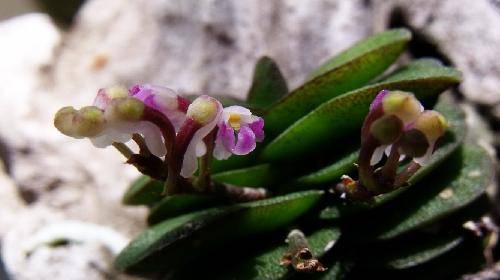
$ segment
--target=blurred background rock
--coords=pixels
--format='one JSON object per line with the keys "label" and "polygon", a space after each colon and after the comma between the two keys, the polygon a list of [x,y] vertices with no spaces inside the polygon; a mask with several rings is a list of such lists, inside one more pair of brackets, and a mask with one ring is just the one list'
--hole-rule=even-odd
{"label": "blurred background rock", "polygon": [[[488,149],[493,157],[500,144],[497,136],[500,126],[500,3],[496,0],[285,0],[275,1],[263,0],[241,1],[219,0],[88,0],[71,19],[81,2],[65,0],[0,0],[0,107],[0,155],[4,168],[0,173],[0,243],[1,257],[12,279],[108,279],[112,277],[125,278],[112,270],[112,255],[144,227],[145,209],[120,206],[121,194],[138,172],[124,164],[120,155],[111,149],[97,150],[86,141],[76,141],[58,133],[52,125],[53,115],[58,108],[70,104],[78,106],[90,103],[98,88],[118,83],[127,84],[148,82],[166,85],[185,93],[225,94],[242,98],[246,95],[255,61],[262,55],[269,55],[277,61],[293,89],[316,65],[362,38],[387,28],[405,26],[413,31],[414,39],[400,63],[409,57],[436,57],[460,69],[464,75],[464,82],[452,93],[466,105],[475,140]],[[48,11],[53,17],[46,15],[41,11]]]}

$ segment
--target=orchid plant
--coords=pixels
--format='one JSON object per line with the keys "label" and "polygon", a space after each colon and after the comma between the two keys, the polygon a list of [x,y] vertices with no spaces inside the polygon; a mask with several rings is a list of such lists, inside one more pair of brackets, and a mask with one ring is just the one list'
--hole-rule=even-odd
{"label": "orchid plant", "polygon": [[422,275],[446,279],[477,268],[481,263],[464,262],[457,267],[457,260],[465,260],[464,255],[485,255],[476,259],[488,263],[492,262],[497,230],[487,215],[489,207],[485,192],[493,176],[491,160],[485,151],[467,139],[464,114],[450,95],[439,96],[441,92],[459,83],[461,73],[433,59],[417,59],[394,70],[386,71],[404,50],[412,35],[406,29],[395,29],[375,35],[340,53],[312,72],[303,84],[291,92],[276,63],[268,57],[261,58],[256,65],[252,84],[246,101],[203,95],[188,98],[167,87],[145,84],[130,87],[114,86],[99,90],[92,106],[80,108],[64,107],[56,113],[54,124],[65,135],[76,138],[88,138],[98,148],[113,146],[143,175],[134,182],[123,198],[125,205],[143,205],[149,207],[148,228],[128,245],[117,257],[115,265],[119,271],[142,276],[166,279],[186,279],[206,277],[221,279],[277,279],[301,277],[305,273],[316,279],[356,279],[361,277],[390,276],[419,279]]}

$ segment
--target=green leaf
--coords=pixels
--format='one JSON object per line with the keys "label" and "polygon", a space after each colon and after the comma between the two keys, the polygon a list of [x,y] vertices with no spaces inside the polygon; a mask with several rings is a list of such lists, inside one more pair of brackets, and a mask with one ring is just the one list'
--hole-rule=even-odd
{"label": "green leaf", "polygon": [[220,160],[214,159],[212,162],[212,173],[217,174],[215,173],[225,172],[230,170],[239,169],[251,166],[256,164],[256,157],[259,152],[260,148],[258,144],[256,150],[249,154],[244,156],[236,156],[234,155],[229,158],[225,160]]}
{"label": "green leaf", "polygon": [[260,187],[265,188],[274,181],[274,173],[272,172],[272,168],[270,164],[263,164],[255,166],[223,172],[212,175],[212,179],[217,182],[222,183],[226,183],[238,186],[251,187]]}
{"label": "green leaf", "polygon": [[287,84],[278,66],[271,58],[264,56],[258,60],[254,71],[252,85],[248,93],[247,103],[254,107],[265,109],[287,94],[288,90]]}
{"label": "green leaf", "polygon": [[307,212],[318,203],[323,195],[323,191],[306,191],[268,199],[219,208],[214,208],[177,217],[158,224],[148,229],[141,234],[126,247],[116,259],[115,265],[117,269],[137,274],[146,274],[162,270],[167,271],[174,268],[178,265],[185,264],[192,259],[209,248],[214,248],[234,239],[272,231],[289,225],[295,220]]}
{"label": "green leaf", "polygon": [[460,80],[460,73],[452,68],[444,67],[423,67],[416,62],[409,65],[400,70],[385,80],[375,84],[367,86],[332,99],[317,108],[296,122],[282,133],[264,148],[262,155],[264,159],[274,161],[301,157],[312,153],[320,147],[327,147],[340,140],[356,134],[359,130],[371,102],[382,89],[409,91],[415,93],[418,98],[423,100],[431,99],[448,87],[457,84]]}
{"label": "green leaf", "polygon": [[293,91],[270,108],[269,112],[265,118],[266,122],[266,132],[270,135],[276,135],[297,120],[315,108],[322,103],[347,91],[355,89],[365,84],[380,74],[389,66],[393,63],[404,49],[411,36],[410,32],[405,29],[396,29],[375,35],[358,43],[350,49],[343,52],[321,67],[313,74],[314,78],[310,80],[303,85]]}
{"label": "green leaf", "polygon": [[122,203],[126,205],[150,205],[155,203],[161,200],[163,196],[161,194],[163,190],[163,183],[159,181],[150,178],[150,177],[142,175],[132,183],[122,199]]}
{"label": "green leaf", "polygon": [[404,247],[400,247],[395,250],[384,251],[384,253],[380,252],[383,259],[383,265],[392,269],[406,269],[417,266],[432,260],[446,253],[460,245],[464,240],[463,236],[455,234],[456,235],[439,236],[423,242],[418,240]]}
{"label": "green leaf", "polygon": [[442,96],[433,109],[443,114],[448,121],[450,126],[444,136],[439,142],[437,150],[433,154],[429,162],[413,175],[409,180],[409,187],[403,187],[392,192],[375,197],[375,202],[371,203],[355,202],[336,205],[324,209],[321,215],[324,218],[336,218],[342,215],[346,215],[359,212],[359,211],[373,209],[381,206],[388,202],[393,200],[412,187],[411,186],[416,184],[431,172],[440,166],[449,156],[453,154],[464,141],[467,129],[465,122],[465,113],[459,108],[455,102],[449,100],[449,96]]}
{"label": "green leaf", "polygon": [[338,160],[334,163],[319,170],[309,174],[300,177],[295,180],[292,184],[307,186],[312,186],[319,185],[327,183],[331,183],[339,180],[342,175],[347,174],[351,172],[356,169],[355,165],[354,165],[357,160],[360,151],[356,151],[348,154]]}
{"label": "green leaf", "polygon": [[431,176],[427,178],[414,187],[414,191],[405,193],[405,199],[400,198],[394,206],[395,207],[399,206],[397,211],[392,211],[391,215],[384,216],[384,223],[379,225],[374,232],[379,239],[390,239],[410,231],[430,224],[461,209],[474,201],[486,192],[486,188],[491,182],[493,175],[493,163],[489,156],[485,150],[475,145],[465,144],[462,148],[458,150],[444,163],[434,172],[435,176]]}
{"label": "green leaf", "polygon": [[[283,255],[287,250],[288,246],[285,242],[285,238],[284,236],[281,244],[277,244],[269,248],[265,248],[261,249],[259,254],[248,256],[248,259],[241,263],[233,266],[221,279],[233,279],[237,276],[240,279],[284,279],[286,275],[291,275],[290,271],[287,267],[280,265],[280,261]],[[318,258],[322,257],[325,252],[325,248],[330,244],[338,240],[340,236],[340,230],[336,227],[328,227],[318,230],[307,236],[309,247],[314,256]]]}
{"label": "green leaf", "polygon": [[159,202],[152,207],[148,216],[147,220],[149,225],[155,224],[169,218],[181,215],[190,212],[202,209],[207,207],[211,207],[222,203],[221,199],[216,197],[207,195],[187,194],[178,194],[176,195],[166,196]]}

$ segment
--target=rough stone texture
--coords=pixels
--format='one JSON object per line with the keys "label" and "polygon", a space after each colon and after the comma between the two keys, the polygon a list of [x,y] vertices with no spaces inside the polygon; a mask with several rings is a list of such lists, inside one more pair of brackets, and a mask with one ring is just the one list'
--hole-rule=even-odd
{"label": "rough stone texture", "polygon": [[[303,1],[270,1],[266,0],[248,1],[155,1],[141,0],[131,1],[109,0],[95,0],[89,2],[80,13],[75,28],[68,36],[54,67],[54,81],[60,92],[71,92],[87,98],[94,93],[96,85],[104,85],[120,82],[127,84],[144,81],[168,85],[184,92],[226,93],[233,96],[244,97],[248,88],[255,61],[262,55],[269,55],[276,59],[292,87],[300,82],[308,72],[332,54],[350,45],[370,33],[370,13],[361,1],[329,1],[325,0]],[[69,82],[67,77],[76,77]]]}
{"label": "rough stone texture", "polygon": [[464,79],[460,86],[461,92],[471,101],[489,105],[500,103],[500,61],[497,57],[500,57],[500,32],[498,28],[500,24],[500,3],[496,0],[477,0],[472,2],[467,0],[399,0],[387,1],[381,0],[375,2],[384,6],[383,19],[388,19],[387,10],[399,9],[410,27],[424,35],[426,39],[437,46],[438,50],[450,60],[452,64],[463,72]]}
{"label": "rough stone texture", "polygon": [[[113,149],[97,150],[86,141],[77,141],[60,135],[52,126],[53,113],[60,107],[69,104],[79,106],[91,103],[97,87],[120,83],[151,82],[170,86],[186,93],[227,94],[238,97],[245,97],[255,61],[260,55],[269,55],[277,60],[293,89],[313,68],[330,56],[373,32],[387,27],[392,9],[400,7],[409,26],[424,35],[456,66],[464,72],[464,83],[459,88],[466,98],[500,108],[500,37],[500,15],[498,1],[477,0],[472,3],[465,0],[319,0],[305,1],[283,0],[279,1],[259,0],[250,1],[192,0],[178,1],[156,0],[91,0],[84,6],[71,30],[63,35],[44,15],[30,15],[0,23],[0,113],[0,138],[9,148],[0,148],[0,156],[12,159],[6,162],[8,174],[0,172],[0,237],[3,257],[8,269],[16,279],[95,279],[107,278],[101,271],[110,271],[110,256],[117,244],[101,238],[87,239],[61,247],[32,246],[41,242],[35,238],[54,226],[63,224],[74,228],[69,221],[75,221],[98,236],[104,227],[125,240],[136,234],[143,226],[144,209],[120,207],[120,198],[136,171],[122,164],[123,160]],[[71,240],[82,240],[78,237],[65,236]]]}
{"label": "rough stone texture", "polygon": [[[54,50],[62,36],[46,15],[33,14],[6,21],[0,25],[0,71],[2,79],[0,86],[0,113],[0,137],[7,146],[11,161],[5,162],[11,172],[9,177],[2,171],[0,175],[0,237],[2,241],[2,254],[8,270],[17,279],[70,279],[58,276],[63,271],[69,275],[93,275],[95,268],[82,264],[91,260],[99,266],[109,267],[109,261],[95,254],[94,246],[107,247],[111,245],[101,241],[79,243],[65,249],[47,249],[38,255],[38,248],[29,258],[25,257],[27,244],[32,244],[35,234],[54,223],[76,218],[91,225],[101,224],[115,231],[126,240],[136,234],[143,226],[144,211],[123,208],[120,204],[121,195],[137,171],[122,164],[123,160],[113,150],[96,150],[86,141],[74,141],[59,134],[52,124],[53,115],[58,107],[72,102],[72,94],[58,95],[48,89],[44,73],[53,58]],[[37,274],[44,262],[48,274]]]}

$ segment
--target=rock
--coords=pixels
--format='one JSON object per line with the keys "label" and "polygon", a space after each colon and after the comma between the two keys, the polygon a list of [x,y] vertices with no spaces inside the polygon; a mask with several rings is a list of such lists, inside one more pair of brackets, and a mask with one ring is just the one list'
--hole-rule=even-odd
{"label": "rock", "polygon": [[[82,221],[87,223],[106,226],[122,235],[128,240],[144,228],[144,209],[126,208],[120,204],[121,196],[130,182],[138,173],[132,168],[123,164],[123,160],[118,153],[110,149],[104,150],[95,149],[88,141],[76,141],[60,134],[53,126],[52,121],[54,113],[59,107],[73,102],[73,96],[67,93],[57,94],[50,88],[51,82],[44,73],[50,68],[55,52],[61,41],[61,33],[45,14],[29,14],[0,23],[0,74],[2,78],[0,85],[0,111],[4,114],[0,120],[0,137],[7,147],[10,155],[6,164],[11,167],[9,177],[1,171],[0,236],[2,243],[2,254],[8,271],[18,279],[42,279],[37,275],[47,275],[47,279],[59,279],[52,272],[72,271],[67,265],[75,265],[75,269],[83,269],[76,260],[78,256],[82,261],[100,259],[100,255],[92,256],[96,250],[86,246],[76,249],[57,249],[45,248],[43,254],[34,253],[28,261],[19,262],[17,256],[30,241],[33,233],[51,223],[69,219]],[[95,270],[87,266],[89,276]],[[61,261],[48,262],[53,257]],[[98,245],[103,247],[103,242],[99,241]],[[40,269],[46,270],[48,274],[44,274]],[[99,263],[107,263],[104,259]],[[83,276],[87,273],[77,273]]]}
{"label": "rock", "polygon": [[94,0],[88,2],[77,17],[75,25],[67,37],[54,66],[53,79],[58,92],[62,94],[70,92],[89,102],[97,87],[118,83],[129,84],[146,81],[170,86],[183,92],[196,93],[226,94],[238,97],[244,97],[249,86],[254,65],[259,56],[268,55],[276,59],[292,87],[297,86],[313,68],[333,54],[347,47],[370,33],[370,11],[363,1],[320,0],[306,1],[216,1],[212,0],[194,1],[160,1],[140,0],[136,1]]}
{"label": "rock", "polygon": [[463,72],[463,81],[460,86],[461,92],[471,101],[489,105],[500,103],[500,96],[499,92],[500,84],[500,30],[494,27],[500,26],[500,6],[497,1],[485,0],[477,0],[472,3],[466,0],[393,0],[393,5],[400,8],[409,25],[414,29],[422,33],[430,42],[435,43],[439,51],[444,54],[452,63],[456,67]]}

